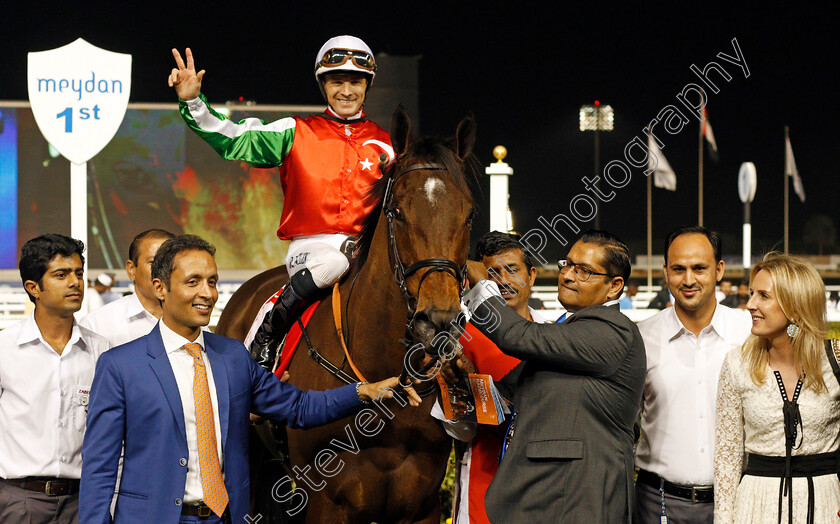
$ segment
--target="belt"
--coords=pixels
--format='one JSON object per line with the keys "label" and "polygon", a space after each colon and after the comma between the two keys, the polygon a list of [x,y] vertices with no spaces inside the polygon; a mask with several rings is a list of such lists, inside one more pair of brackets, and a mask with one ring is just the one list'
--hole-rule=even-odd
{"label": "belt", "polygon": [[780,484],[778,504],[778,521],[781,522],[781,515],[783,499],[785,495],[789,497],[789,521],[792,521],[792,497],[786,487],[790,488],[793,478],[805,477],[807,481],[808,493],[808,508],[805,521],[810,524],[814,522],[814,515],[815,501],[813,477],[840,473],[838,466],[838,452],[829,452],[820,454],[796,456],[766,456],[749,453],[744,475],[780,478]]}
{"label": "belt", "polygon": [[[813,477],[834,474],[838,473],[838,456],[836,452],[830,452],[812,455],[791,456],[790,477]],[[766,456],[749,453],[744,475],[784,478],[786,474],[786,457],[780,456]]]}
{"label": "belt", "polygon": [[660,489],[661,483],[664,479],[664,490],[666,494],[691,501],[693,503],[710,503],[714,502],[714,492],[712,486],[689,486],[672,483],[653,473],[639,468],[637,479],[637,483],[642,483],[656,489]]}
{"label": "belt", "polygon": [[208,518],[214,515],[211,509],[207,505],[202,502],[196,504],[182,505],[181,515],[186,516],[192,516],[204,519],[204,518]]}
{"label": "belt", "polygon": [[2,481],[10,485],[23,489],[31,491],[40,492],[50,496],[61,496],[74,494],[79,492],[79,487],[80,483],[79,479],[56,478],[40,477],[27,477],[18,479],[3,479]]}

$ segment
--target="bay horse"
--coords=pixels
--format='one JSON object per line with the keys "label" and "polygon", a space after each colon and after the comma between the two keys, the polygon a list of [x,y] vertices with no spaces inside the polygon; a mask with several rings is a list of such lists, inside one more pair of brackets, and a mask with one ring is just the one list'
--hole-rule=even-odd
{"label": "bay horse", "polygon": [[[448,334],[456,340],[460,333],[457,323],[475,205],[466,178],[475,138],[475,123],[470,115],[461,121],[452,140],[425,138],[413,141],[408,115],[399,106],[392,121],[391,138],[397,159],[369,192],[376,204],[359,238],[355,265],[339,286],[342,334],[335,325],[332,294],[320,303],[306,329],[310,340],[302,339],[289,370],[291,383],[301,388],[322,390],[342,386],[343,382],[307,355],[310,343],[324,358],[357,380],[351,364],[369,381],[377,381],[403,373],[408,346],[430,348],[435,335]],[[427,396],[419,408],[406,407],[398,397],[361,412],[358,416],[308,430],[288,430],[289,452],[298,487],[306,494],[294,503],[306,504],[305,523],[439,523],[441,511],[438,495],[452,443],[440,424],[429,415],[436,396]],[[276,268],[255,277],[263,282],[247,282],[230,298],[216,331],[243,339],[257,310],[283,280],[283,271]],[[247,303],[249,311],[238,322],[230,320],[238,311],[229,309]],[[351,361],[346,360],[341,338],[345,341]],[[290,492],[287,484],[278,494]]]}

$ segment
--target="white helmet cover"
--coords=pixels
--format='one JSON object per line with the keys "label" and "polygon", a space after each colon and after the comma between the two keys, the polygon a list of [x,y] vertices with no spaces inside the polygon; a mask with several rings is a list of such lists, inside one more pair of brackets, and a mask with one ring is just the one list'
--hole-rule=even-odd
{"label": "white helmet cover", "polygon": [[316,80],[320,84],[320,75],[330,72],[340,72],[338,71],[361,73],[369,76],[368,87],[372,86],[375,75],[375,71],[364,69],[357,67],[353,60],[348,60],[343,64],[332,67],[318,66],[326,53],[332,49],[346,49],[367,52],[372,58],[374,56],[371,50],[365,42],[359,38],[348,35],[340,35],[332,38],[325,42],[316,56],[315,63],[315,74]]}

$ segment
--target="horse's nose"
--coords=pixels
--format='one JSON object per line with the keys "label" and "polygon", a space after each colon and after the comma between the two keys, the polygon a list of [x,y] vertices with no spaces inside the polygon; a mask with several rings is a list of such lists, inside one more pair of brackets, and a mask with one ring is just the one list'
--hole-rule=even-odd
{"label": "horse's nose", "polygon": [[443,310],[435,308],[427,308],[416,313],[414,319],[414,334],[418,341],[429,347],[437,334],[443,332],[448,332],[452,334],[457,338],[463,330],[462,316],[459,317],[460,309],[455,309]]}

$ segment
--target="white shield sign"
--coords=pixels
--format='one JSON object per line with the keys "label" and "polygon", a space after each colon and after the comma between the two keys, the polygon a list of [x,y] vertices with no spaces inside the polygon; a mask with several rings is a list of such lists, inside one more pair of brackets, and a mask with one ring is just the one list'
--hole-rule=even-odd
{"label": "white shield sign", "polygon": [[128,103],[131,79],[131,55],[112,52],[96,47],[80,38],[70,44],[48,51],[28,53],[28,93],[34,117],[44,137],[64,156],[74,163],[83,164],[103,149],[115,135],[123,119]]}

